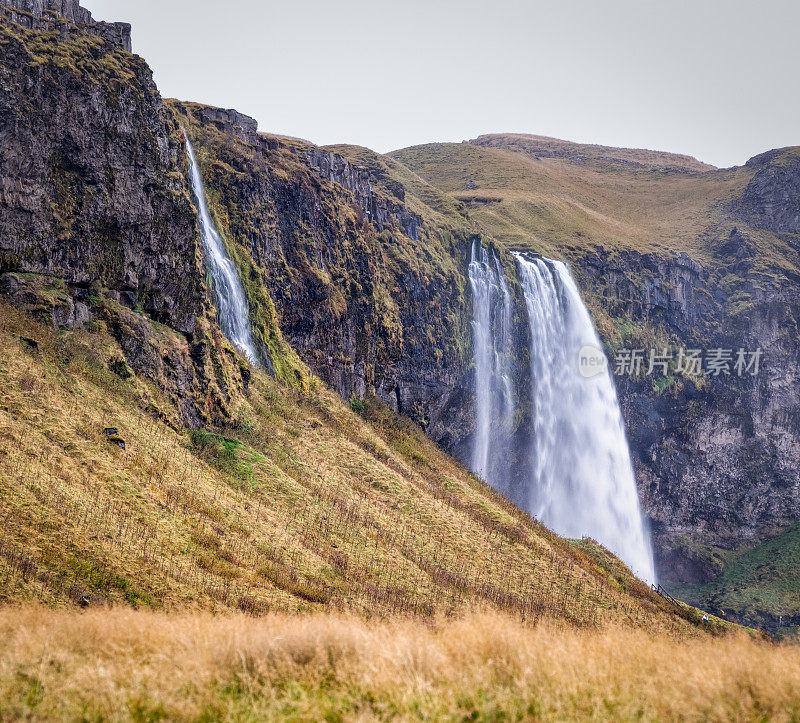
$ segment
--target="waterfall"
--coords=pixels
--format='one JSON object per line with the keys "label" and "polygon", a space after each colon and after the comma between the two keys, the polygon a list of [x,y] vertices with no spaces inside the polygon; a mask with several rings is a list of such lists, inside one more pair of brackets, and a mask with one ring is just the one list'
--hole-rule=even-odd
{"label": "waterfall", "polygon": [[512,356],[512,298],[497,254],[484,248],[476,239],[472,246],[468,275],[472,293],[473,307],[473,340],[474,344],[476,428],[472,453],[471,468],[478,475],[492,483],[498,490],[505,491],[508,485],[508,469],[504,452],[513,429],[515,408],[512,384],[511,360]]}
{"label": "waterfall", "polygon": [[555,531],[567,537],[591,536],[613,551],[646,581],[655,582],[654,564],[649,536],[641,514],[633,469],[621,414],[612,377],[607,368],[588,378],[579,371],[579,352],[587,346],[601,353],[602,345],[568,267],[561,262],[515,255],[529,317],[530,336],[531,393],[533,426],[531,457],[533,464],[528,492],[529,510]]}
{"label": "waterfall", "polygon": [[198,217],[202,240],[205,251],[207,268],[211,275],[213,288],[217,299],[218,318],[222,331],[235,347],[241,351],[252,364],[260,365],[260,358],[254,342],[250,320],[246,294],[237,270],[226,249],[222,238],[211,219],[202,178],[191,143],[186,136],[187,149],[190,165],[191,182],[198,210]]}
{"label": "waterfall", "polygon": [[[514,304],[498,254],[475,240],[471,248],[468,276],[472,294],[475,401],[475,425],[469,459],[471,470],[561,535],[572,537],[592,536],[615,553],[646,581],[655,582],[654,566],[649,534],[641,514],[632,464],[613,380],[605,365],[581,374],[578,355],[588,347],[605,364],[600,340],[568,267],[560,262],[515,254],[517,274],[523,292],[529,328],[529,382],[514,390],[513,381],[527,377],[526,371],[514,371],[517,359],[525,360],[525,352],[515,347],[513,320]],[[530,420],[523,426],[515,420]]]}

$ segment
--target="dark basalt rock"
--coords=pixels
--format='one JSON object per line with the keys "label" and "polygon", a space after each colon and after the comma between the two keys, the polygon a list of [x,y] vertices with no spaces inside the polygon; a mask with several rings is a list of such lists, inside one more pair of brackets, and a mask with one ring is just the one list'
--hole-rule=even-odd
{"label": "dark basalt rock", "polygon": [[[260,137],[255,145],[242,138],[234,114],[189,104],[175,105],[191,129],[193,144],[213,159],[203,167],[206,185],[216,193],[224,216],[230,220],[229,234],[248,251],[260,270],[276,307],[282,332],[311,370],[347,400],[376,394],[395,410],[402,411],[431,432],[435,439],[446,434],[443,416],[452,396],[468,377],[471,360],[464,338],[469,334],[469,311],[463,275],[426,260],[426,242],[441,243],[420,217],[395,199],[405,194],[401,187],[393,200],[379,195],[373,189],[369,174],[336,154],[320,148],[284,146],[277,139]],[[464,264],[466,240],[447,248]]]}
{"label": "dark basalt rock", "polygon": [[[701,387],[683,378],[677,390],[657,392],[651,378],[616,377],[644,511],[653,528],[659,576],[668,581],[707,582],[719,572],[719,561],[709,559],[711,547],[733,548],[765,539],[800,518],[800,310],[798,286],[786,277],[778,289],[760,289],[738,264],[749,262],[755,250],[745,232],[736,229],[717,246],[717,254],[731,264],[712,271],[682,257],[665,257],[628,253],[613,257],[601,251],[583,258],[580,275],[585,292],[613,315],[659,326],[688,348],[763,350],[760,374],[707,379]],[[750,300],[744,308],[730,302],[743,294]]]}
{"label": "dark basalt rock", "polygon": [[4,6],[10,10],[9,17],[11,21],[30,29],[43,30],[60,29],[63,22],[67,21],[105,39],[110,43],[128,52],[132,52],[131,41],[131,26],[127,23],[117,23],[95,22],[90,12],[80,6],[79,0],[0,0],[0,6]]}
{"label": "dark basalt rock", "polygon": [[735,212],[753,227],[765,229],[775,232],[800,233],[800,148],[774,150],[751,159],[747,165],[760,168],[748,184],[740,200],[734,204]]}
{"label": "dark basalt rock", "polygon": [[[112,77],[104,81],[51,64],[32,65],[23,41],[12,38],[0,45],[0,220],[0,268],[42,274],[86,286],[96,281],[109,288],[136,295],[152,318],[191,334],[196,316],[202,309],[204,294],[196,256],[196,218],[180,170],[182,151],[146,64],[132,56],[127,67],[135,76],[121,85]],[[100,48],[100,57],[111,50]]]}
{"label": "dark basalt rock", "polygon": [[[309,167],[320,177],[335,183],[352,192],[357,203],[363,211],[367,220],[373,222],[379,231],[398,225],[405,235],[414,241],[419,241],[423,220],[419,215],[410,211],[401,203],[394,202],[390,199],[378,197],[373,191],[368,172],[353,166],[350,162],[338,155],[320,148],[314,148],[305,152],[303,156]],[[402,201],[405,195],[403,187],[396,183],[393,187],[395,195]]]}

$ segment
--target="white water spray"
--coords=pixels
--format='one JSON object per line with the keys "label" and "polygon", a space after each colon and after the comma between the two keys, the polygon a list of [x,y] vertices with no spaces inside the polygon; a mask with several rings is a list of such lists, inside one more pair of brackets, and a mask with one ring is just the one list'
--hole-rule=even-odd
{"label": "white water spray", "polygon": [[530,333],[531,393],[534,428],[532,438],[533,477],[529,491],[530,511],[559,534],[569,537],[591,536],[621,557],[637,575],[649,582],[656,582],[650,539],[641,514],[633,470],[622,418],[612,377],[607,369],[587,379],[579,370],[579,351],[586,346],[601,350],[602,345],[568,267],[563,263],[515,254],[529,317]]}
{"label": "white water spray", "polygon": [[253,338],[246,295],[235,265],[228,255],[222,238],[211,219],[201,174],[189,139],[186,137],[192,186],[197,206],[201,236],[206,253],[207,268],[210,272],[217,301],[219,323],[225,336],[243,353],[252,364],[260,366],[260,360]]}
{"label": "white water spray", "polygon": [[484,248],[479,241],[474,240],[468,272],[473,298],[473,336],[475,361],[476,413],[476,427],[471,466],[476,474],[489,481],[498,489],[505,489],[507,466],[497,452],[507,447],[505,443],[512,432],[515,407],[510,363],[512,350],[512,299],[497,255]]}

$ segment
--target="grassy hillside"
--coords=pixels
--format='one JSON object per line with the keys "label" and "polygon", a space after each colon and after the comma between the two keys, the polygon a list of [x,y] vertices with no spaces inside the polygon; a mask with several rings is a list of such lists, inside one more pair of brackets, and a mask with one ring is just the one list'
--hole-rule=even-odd
{"label": "grassy hillside", "polygon": [[[561,540],[520,512],[436,448],[419,429],[373,401],[354,411],[317,383],[306,395],[254,370],[250,385],[230,398],[235,417],[229,429],[184,431],[171,423],[161,391],[130,373],[117,346],[96,321],[96,331],[55,332],[3,303],[0,315],[0,550],[0,602],[35,601],[70,607],[87,595],[91,605],[122,604],[160,609],[196,606],[213,610],[238,609],[253,613],[334,609],[370,614],[435,614],[477,604],[503,609],[527,619],[554,617],[577,624],[628,623],[669,630],[690,630],[699,617],[695,611],[674,609],[624,570]],[[165,348],[186,343],[165,327],[154,342]]]}
{"label": "grassy hillside", "polygon": [[[752,167],[712,170],[687,157],[574,144],[528,136],[499,136],[485,136],[469,143],[424,145],[396,151],[389,156],[468,207],[469,214],[484,232],[511,248],[528,248],[550,256],[570,258],[596,246],[613,252],[631,249],[641,252],[685,252],[699,260],[714,264],[713,249],[738,223],[726,213],[731,202],[740,196],[757,169]],[[749,231],[760,252],[756,259],[756,270],[778,267],[793,270],[800,266],[796,250],[770,232]]]}
{"label": "grassy hillside", "polygon": [[738,619],[750,620],[763,619],[764,614],[774,617],[777,625],[779,616],[800,616],[800,579],[797,574],[800,567],[800,527],[795,526],[754,547],[744,547],[734,551],[714,550],[720,559],[721,572],[713,582],[700,586],[685,585],[676,587],[678,593],[693,601],[707,605],[716,611],[724,611],[735,614]]}
{"label": "grassy hillside", "polygon": [[424,624],[418,621],[367,622],[337,615],[247,617],[199,614],[169,615],[97,610],[78,616],[62,612],[5,608],[0,615],[0,719],[75,720],[321,721],[690,720],[719,721],[791,721],[800,717],[800,647],[763,644],[744,636],[686,639],[613,626],[602,630],[577,630],[549,624],[532,627],[498,614],[482,614]]}
{"label": "grassy hillside", "polygon": [[485,134],[469,141],[471,145],[490,148],[508,148],[538,158],[554,157],[567,159],[579,164],[608,168],[616,166],[635,166],[663,172],[708,171],[716,168],[687,155],[641,149],[611,147],[594,144],[582,144],[549,137],[526,134]]}

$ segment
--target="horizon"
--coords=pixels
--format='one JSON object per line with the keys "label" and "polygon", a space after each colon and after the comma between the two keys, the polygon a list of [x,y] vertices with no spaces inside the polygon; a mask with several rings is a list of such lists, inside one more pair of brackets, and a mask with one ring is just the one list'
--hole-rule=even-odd
{"label": "horizon", "polygon": [[[617,0],[600,8],[589,0],[575,0],[569,5],[539,0],[520,8],[513,0],[501,0],[490,8],[446,0],[432,8],[417,0],[398,6],[349,0],[334,6],[303,0],[288,7],[237,0],[220,12],[212,2],[175,0],[166,7],[151,0],[82,0],[98,20],[131,22],[134,51],[148,62],[163,96],[237,110],[255,118],[263,132],[306,139],[318,145],[355,144],[383,153],[427,143],[458,143],[481,135],[518,134],[545,136],[575,143],[688,155],[719,168],[738,166],[769,149],[800,145],[800,100],[784,89],[792,87],[794,69],[800,65],[800,48],[791,36],[800,21],[800,8],[787,0],[771,0],[755,8],[744,2],[724,3],[714,0],[661,6],[651,1]],[[752,62],[768,53],[769,65]]]}

